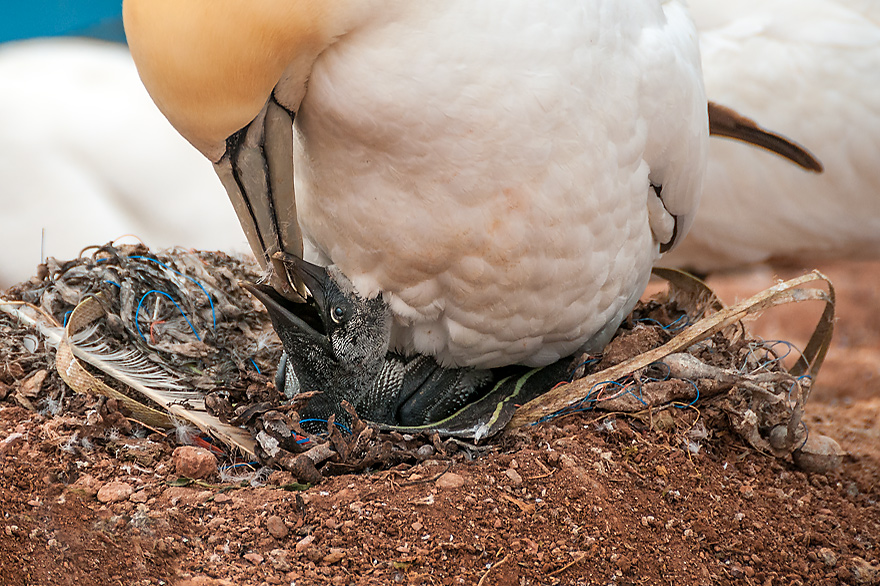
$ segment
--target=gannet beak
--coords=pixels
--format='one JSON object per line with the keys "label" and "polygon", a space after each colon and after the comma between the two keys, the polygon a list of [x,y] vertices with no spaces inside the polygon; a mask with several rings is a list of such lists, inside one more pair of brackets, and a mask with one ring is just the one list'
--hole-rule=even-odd
{"label": "gannet beak", "polygon": [[298,345],[305,337],[305,342],[323,349],[328,356],[332,353],[332,347],[324,329],[323,323],[314,306],[309,303],[295,303],[285,298],[270,286],[245,282],[240,282],[240,286],[246,289],[266,307],[274,327],[286,349],[289,345]]}
{"label": "gannet beak", "polygon": [[354,0],[318,2],[270,0],[255,5],[234,0],[123,0],[123,13],[128,43],[142,81],[161,111],[181,134],[214,164],[259,264],[276,269],[271,284],[287,299],[296,300],[305,291],[272,256],[278,252],[302,256],[302,238],[297,220],[293,176],[293,118],[304,97],[314,63],[321,53],[371,15],[366,3]]}
{"label": "gannet beak", "polygon": [[293,177],[293,114],[278,104],[274,99],[270,99],[257,117],[248,125],[227,139],[225,154],[213,165],[228,194],[251,247],[262,266],[273,265],[272,285],[285,297],[294,301],[304,296],[302,284],[295,275],[290,275],[281,261],[273,256],[280,252],[297,257],[302,257],[302,237],[297,219]]}

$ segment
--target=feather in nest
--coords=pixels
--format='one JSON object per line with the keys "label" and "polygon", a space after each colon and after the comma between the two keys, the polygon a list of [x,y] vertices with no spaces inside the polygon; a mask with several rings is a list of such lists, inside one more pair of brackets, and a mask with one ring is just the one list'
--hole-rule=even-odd
{"label": "feather in nest", "polygon": [[[68,336],[60,345],[67,344],[73,357],[88,364],[130,390],[129,394],[115,392],[126,397],[124,402],[136,416],[148,411],[164,416],[167,422],[163,427],[175,426],[174,418],[187,421],[207,433],[249,454],[253,454],[253,441],[248,431],[223,422],[206,411],[203,392],[192,389],[174,373],[163,367],[135,348],[114,349],[100,333],[98,323],[73,333],[68,322]],[[148,407],[131,397],[132,392],[153,402],[167,412],[169,416]]]}
{"label": "feather in nest", "polygon": [[[58,327],[39,315],[35,308],[26,304],[0,302],[1,310],[34,327],[43,335],[48,343],[57,347],[56,367],[63,380],[76,392],[99,394],[120,400],[131,412],[133,416],[147,424],[167,428],[179,427],[182,420],[252,456],[254,452],[254,443],[248,431],[225,423],[206,412],[203,392],[191,389],[180,377],[159,365],[138,349],[130,348],[113,348],[95,321],[104,311],[94,297],[88,297],[79,306],[92,319],[78,320],[73,314],[64,329]],[[151,401],[160,407],[164,412],[146,405],[143,400]],[[84,367],[82,363],[89,364],[91,371]],[[87,321],[85,325],[76,322]]]}

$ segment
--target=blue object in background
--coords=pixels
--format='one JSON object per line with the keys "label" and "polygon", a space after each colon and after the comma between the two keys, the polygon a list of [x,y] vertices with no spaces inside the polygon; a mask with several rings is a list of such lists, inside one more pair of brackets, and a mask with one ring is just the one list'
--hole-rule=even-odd
{"label": "blue object in background", "polygon": [[36,37],[57,36],[85,36],[124,43],[125,39],[122,23],[122,0],[3,0],[4,5],[0,11],[0,42],[19,40]]}

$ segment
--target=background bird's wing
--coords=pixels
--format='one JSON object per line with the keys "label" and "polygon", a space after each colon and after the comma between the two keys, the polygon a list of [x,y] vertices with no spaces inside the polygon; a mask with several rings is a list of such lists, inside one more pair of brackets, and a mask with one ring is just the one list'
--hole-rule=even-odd
{"label": "background bird's wing", "polygon": [[817,172],[823,172],[823,167],[817,158],[804,147],[781,135],[765,129],[760,126],[754,121],[738,113],[732,109],[709,101],[708,106],[710,135],[730,138],[760,147],[775,153],[810,171]]}

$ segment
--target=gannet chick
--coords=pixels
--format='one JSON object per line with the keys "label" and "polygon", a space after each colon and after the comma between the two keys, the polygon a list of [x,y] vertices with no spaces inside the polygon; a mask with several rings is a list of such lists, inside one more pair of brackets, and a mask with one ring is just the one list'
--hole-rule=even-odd
{"label": "gannet chick", "polygon": [[443,368],[428,356],[405,357],[389,352],[391,309],[380,296],[369,299],[358,294],[346,276],[336,266],[322,267],[291,257],[291,271],[308,287],[312,303],[297,303],[287,300],[269,286],[243,283],[244,287],[266,306],[285,351],[275,380],[280,390],[289,397],[308,391],[321,391],[320,395],[310,400],[302,415],[304,419],[326,420],[334,413],[338,422],[347,423],[350,415],[341,408],[342,400],[348,401],[363,419],[390,425],[417,426],[440,420],[465,405],[492,377],[491,371],[466,368]]}
{"label": "gannet chick", "polygon": [[284,298],[269,286],[243,283],[244,287],[265,305],[285,351],[276,381],[284,386],[280,389],[290,397],[300,391],[321,391],[320,395],[310,401],[304,418],[326,419],[335,412],[340,419],[346,417],[339,406],[344,399],[356,407],[372,387],[384,364],[390,338],[391,314],[387,304],[379,297],[368,299],[357,295],[348,279],[334,266],[322,268],[300,260],[295,268],[297,275],[308,288],[313,303],[294,303]]}

